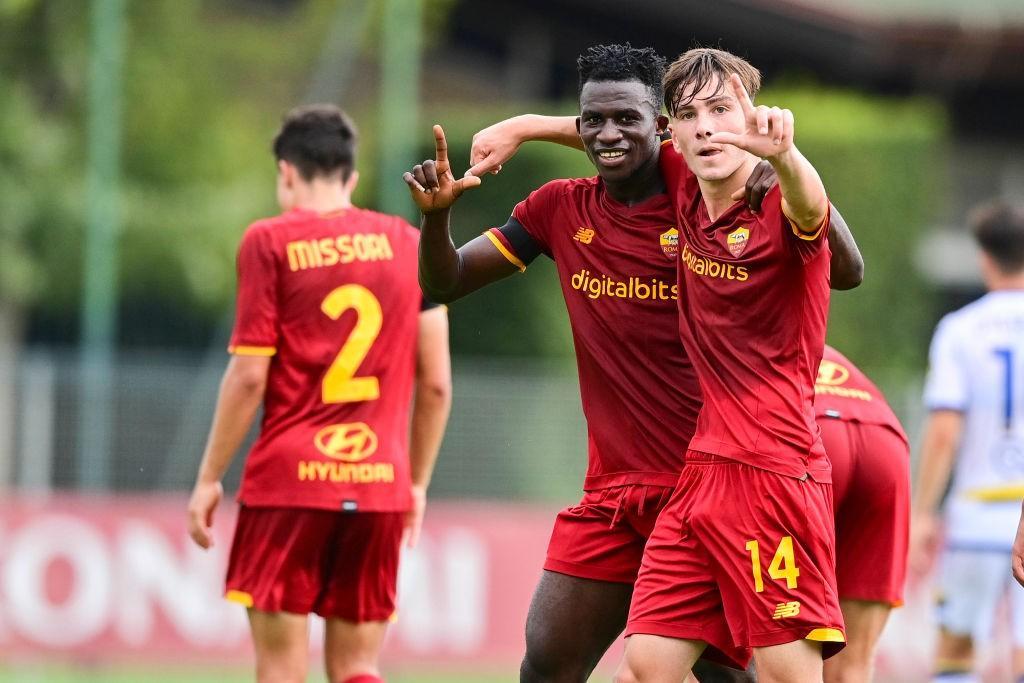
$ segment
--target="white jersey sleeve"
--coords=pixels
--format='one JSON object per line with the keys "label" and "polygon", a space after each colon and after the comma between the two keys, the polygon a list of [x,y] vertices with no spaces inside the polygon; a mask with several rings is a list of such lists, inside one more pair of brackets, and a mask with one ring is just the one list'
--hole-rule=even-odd
{"label": "white jersey sleeve", "polygon": [[955,315],[950,315],[943,318],[937,327],[932,340],[929,355],[929,369],[925,385],[924,400],[926,408],[933,410],[950,409],[964,412],[967,408],[969,401],[969,389],[967,359],[961,351],[961,346],[964,341],[964,326],[958,326]]}

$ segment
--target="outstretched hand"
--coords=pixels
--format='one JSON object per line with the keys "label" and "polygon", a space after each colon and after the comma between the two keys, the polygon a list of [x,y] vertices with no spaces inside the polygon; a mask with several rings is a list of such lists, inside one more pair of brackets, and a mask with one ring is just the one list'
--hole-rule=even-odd
{"label": "outstretched hand", "polygon": [[433,125],[435,141],[435,159],[426,161],[413,167],[412,171],[403,174],[403,178],[409,187],[413,199],[423,214],[431,214],[450,208],[465,190],[479,185],[481,181],[478,177],[468,176],[456,181],[451,171],[445,135],[441,125]]}
{"label": "outstretched hand", "polygon": [[754,106],[738,74],[730,75],[729,83],[744,115],[745,129],[742,134],[723,132],[714,133],[707,140],[714,144],[730,144],[762,158],[770,158],[787,151],[793,147],[794,127],[794,117],[790,110],[776,107]]}
{"label": "outstretched hand", "polygon": [[467,176],[481,176],[487,173],[496,174],[500,172],[504,163],[514,156],[521,144],[522,140],[511,132],[512,120],[505,120],[492,125],[477,132],[473,137],[470,158],[471,168],[466,172]]}

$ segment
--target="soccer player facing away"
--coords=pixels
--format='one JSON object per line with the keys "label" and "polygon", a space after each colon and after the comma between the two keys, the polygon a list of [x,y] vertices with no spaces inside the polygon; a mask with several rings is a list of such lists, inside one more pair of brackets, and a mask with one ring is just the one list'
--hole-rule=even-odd
{"label": "soccer player facing away", "polygon": [[356,128],[334,105],[312,105],[290,111],[274,141],[280,216],[255,222],[246,231],[239,250],[237,314],[229,349],[232,355],[221,385],[213,422],[188,509],[190,535],[203,549],[211,546],[213,514],[222,496],[221,480],[262,402],[264,413],[259,437],[249,452],[238,497],[240,508],[227,574],[227,598],[247,606],[256,656],[258,682],[305,682],[308,665],[308,613],[325,617],[325,666],[330,683],[373,683],[381,681],[377,660],[388,621],[394,612],[399,551],[404,533],[412,545],[420,530],[428,485],[450,407],[450,379],[446,310],[424,304],[416,279],[417,231],[402,219],[354,207]]}
{"label": "soccer player facing away", "polygon": [[[616,681],[682,681],[701,654],[743,668],[753,647],[759,680],[769,683],[820,683],[823,659],[839,651],[845,639],[835,580],[834,535],[830,468],[814,417],[814,382],[823,350],[829,295],[829,201],[817,172],[795,147],[793,116],[788,110],[754,106],[749,96],[760,87],[760,73],[746,61],[722,50],[696,49],[684,53],[665,73],[665,102],[671,118],[672,147],[662,151],[661,164],[680,222],[680,333],[699,380],[704,401],[679,481],[647,544],[628,617],[626,650]],[[779,178],[757,214],[731,199],[760,158],[770,161]]]}
{"label": "soccer player facing away", "polygon": [[[521,667],[522,681],[585,681],[610,644],[622,630],[644,544],[678,474],[700,402],[699,388],[678,338],[675,283],[678,231],[658,168],[661,85],[664,62],[652,49],[606,44],[587,50],[579,59],[581,117],[519,117],[495,125],[474,137],[474,169],[482,173],[497,168],[527,139],[549,139],[585,149],[598,170],[598,178],[550,181],[517,205],[507,223],[455,250],[448,229],[450,207],[465,188],[480,183],[477,177],[453,180],[443,134],[436,126],[437,160],[424,162],[404,177],[424,215],[420,257],[422,285],[433,298],[448,302],[522,269],[542,253],[556,262],[573,333],[589,439],[589,465],[582,501],[559,514],[554,526],[542,577],[531,604],[526,631],[527,651]],[[860,259],[847,230],[841,254],[850,262],[837,264],[848,287],[859,283]],[[754,174],[754,204],[773,179]]]}
{"label": "soccer player facing away", "polygon": [[980,247],[981,270],[988,293],[978,300],[942,318],[932,338],[924,399],[929,415],[925,426],[913,504],[911,565],[923,570],[930,550],[938,542],[940,501],[949,487],[944,506],[944,546],[939,565],[941,603],[938,611],[939,635],[933,680],[952,683],[982,680],[973,674],[973,639],[990,635],[997,604],[1008,597],[1011,605],[1014,681],[1024,678],[1024,589],[1010,581],[1006,565],[1012,560],[1015,575],[1023,577],[1019,546],[1011,547],[1024,496],[1024,425],[1020,413],[1024,359],[1024,212],[1001,203],[979,207],[971,217],[971,230]]}
{"label": "soccer player facing away", "polygon": [[901,605],[906,574],[910,508],[910,474],[909,443],[904,430],[880,391],[857,367],[835,349],[826,345],[815,383],[815,416],[832,469],[836,533],[836,577],[839,597],[846,628],[847,647],[824,663],[824,683],[867,683],[871,682],[875,648],[892,607]]}

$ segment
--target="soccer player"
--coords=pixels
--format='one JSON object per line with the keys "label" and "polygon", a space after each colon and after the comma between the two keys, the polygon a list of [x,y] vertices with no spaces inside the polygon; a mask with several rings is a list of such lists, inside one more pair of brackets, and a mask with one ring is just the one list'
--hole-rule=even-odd
{"label": "soccer player", "polygon": [[832,469],[836,533],[836,567],[838,594],[846,628],[847,647],[824,663],[824,683],[870,683],[875,648],[892,607],[902,604],[907,561],[910,498],[909,443],[903,428],[878,388],[842,354],[826,345],[815,384],[815,416]]}
{"label": "soccer player", "polygon": [[[532,602],[526,630],[527,650],[521,669],[521,681],[585,681],[604,652],[622,630],[644,543],[678,474],[700,402],[699,389],[676,332],[676,267],[678,231],[658,169],[661,85],[664,62],[650,49],[606,44],[586,51],[579,59],[581,117],[518,117],[491,127],[474,137],[474,169],[478,174],[498,168],[525,139],[545,138],[587,149],[599,177],[549,182],[517,206],[507,223],[455,250],[448,229],[450,207],[465,188],[480,182],[475,175],[456,182],[451,173],[443,132],[436,126],[437,161],[429,160],[404,176],[424,214],[420,280],[431,297],[450,302],[496,280],[522,270],[541,253],[555,260],[573,332],[589,436],[589,467],[581,502],[563,511],[556,520],[543,573]],[[859,279],[859,255],[843,225],[835,280],[853,286]],[[756,175],[753,184],[764,188]]]}
{"label": "soccer player", "polygon": [[[991,630],[996,605],[1007,595],[1011,601],[1014,681],[1024,677],[1024,589],[1012,583],[1006,570],[1024,493],[1024,423],[1020,418],[1021,384],[1024,356],[1024,212],[1004,204],[992,204],[977,209],[971,219],[972,232],[980,247],[981,270],[988,292],[983,298],[942,318],[932,340],[924,400],[929,412],[925,428],[913,505],[911,563],[921,570],[939,537],[939,506],[946,488],[944,549],[941,557],[939,579],[942,598],[938,614],[940,629],[933,681],[956,683],[981,680],[972,673],[974,637],[985,637]],[[1021,570],[1019,553],[1013,559],[1018,578]]]}
{"label": "soccer player", "polygon": [[250,225],[239,249],[237,314],[229,349],[232,355],[221,385],[213,422],[188,509],[190,535],[201,548],[211,547],[213,514],[223,494],[221,480],[262,402],[264,413],[259,437],[249,452],[238,497],[240,509],[227,572],[226,598],[248,607],[259,682],[305,682],[308,668],[308,613],[325,617],[325,666],[330,683],[379,683],[378,656],[388,620],[394,613],[398,562],[403,533],[411,546],[419,534],[428,486],[449,410],[450,380],[446,309],[425,304],[416,281],[417,231],[401,219],[354,207],[356,131],[348,116],[332,105],[314,105],[290,111],[272,145],[277,161],[277,195],[283,214]]}
{"label": "soccer player", "polygon": [[[753,647],[759,680],[769,683],[820,683],[823,659],[839,651],[845,639],[835,580],[831,470],[813,416],[814,381],[823,350],[829,295],[829,201],[817,172],[795,147],[793,114],[786,109],[755,107],[750,98],[760,87],[760,73],[746,61],[721,50],[695,49],[685,53],[666,71],[664,97],[671,118],[672,146],[661,154],[661,164],[680,224],[680,334],[698,376],[704,401],[679,480],[647,543],[628,618],[626,651],[616,681],[682,681],[701,654],[743,668]],[[780,178],[756,214],[731,199],[760,157],[769,161]]]}

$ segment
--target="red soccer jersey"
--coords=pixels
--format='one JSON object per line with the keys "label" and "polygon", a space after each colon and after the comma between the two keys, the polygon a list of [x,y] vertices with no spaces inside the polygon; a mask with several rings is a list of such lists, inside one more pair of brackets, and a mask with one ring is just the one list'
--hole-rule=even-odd
{"label": "red soccer jersey", "polygon": [[765,196],[760,213],[752,213],[744,202],[738,202],[715,221],[710,220],[696,179],[671,144],[662,144],[661,165],[680,224],[680,332],[699,379],[704,401],[690,449],[714,454],[785,475],[799,477],[809,472],[817,481],[830,481],[829,466],[813,415],[814,382],[824,343],[829,296],[830,253],[827,242],[827,218],[815,236],[800,235],[782,213],[780,191],[777,185]]}
{"label": "red soccer jersey", "polygon": [[[671,486],[675,485],[700,404],[699,386],[679,340],[675,322],[678,293],[675,277],[678,233],[667,195],[660,194],[630,208],[610,198],[599,177],[548,182],[515,207],[513,215],[540,249],[555,261],[572,329],[577,360],[583,409],[588,424],[589,462],[584,488],[591,490],[632,483]],[[511,241],[496,228],[487,233],[513,263],[523,264]]]}
{"label": "red soccer jersey", "polygon": [[904,441],[909,442],[901,424],[879,389],[850,361],[834,348],[826,345],[815,383],[815,416],[888,427],[900,435]]}
{"label": "red soccer jersey", "polygon": [[327,215],[299,209],[251,225],[243,237],[238,256],[238,288],[236,320],[229,350],[235,354],[273,355],[268,377],[260,435],[248,455],[238,500],[246,505],[315,508],[334,510],[403,511],[411,505],[408,451],[409,413],[414,374],[421,295],[416,276],[418,232],[403,220],[354,207]]}

